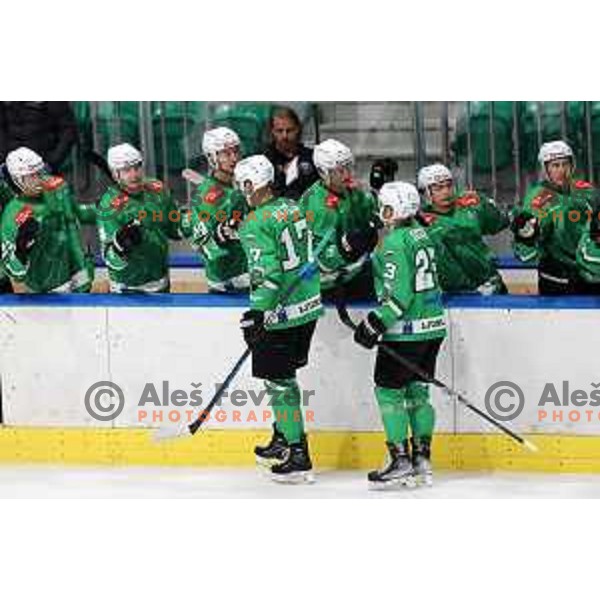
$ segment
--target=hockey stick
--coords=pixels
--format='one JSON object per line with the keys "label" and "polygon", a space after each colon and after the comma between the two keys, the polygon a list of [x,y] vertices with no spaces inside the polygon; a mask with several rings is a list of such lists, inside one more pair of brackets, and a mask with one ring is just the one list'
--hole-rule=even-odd
{"label": "hockey stick", "polygon": [[115,181],[112,173],[106,159],[99,153],[95,151],[87,148],[84,152],[84,157],[94,166],[99,169],[100,172],[108,178],[111,182],[115,183]]}
{"label": "hockey stick", "polygon": [[[251,350],[248,346],[238,359],[223,382],[218,388],[209,403],[196,420],[188,424],[184,423],[175,429],[169,427],[161,428],[155,433],[154,440],[159,441],[182,437],[194,436],[209,416],[211,411],[220,399],[223,393],[227,389],[243,365],[251,354]],[[300,270],[297,278],[284,292],[278,300],[276,309],[270,313],[274,316],[280,311],[278,310],[293,293],[303,281],[314,274],[317,268],[317,259],[335,231],[335,227],[331,227],[326,233],[315,249],[311,258]],[[272,321],[267,321],[264,325],[269,325]]]}
{"label": "hockey stick", "polygon": [[[493,418],[473,404],[461,394],[454,390],[438,379],[430,376],[419,367],[392,349],[381,342],[376,344],[384,353],[408,370],[417,375],[424,381],[446,391],[449,395],[453,397],[470,410],[510,437],[514,441],[524,446],[530,451],[537,452],[538,448],[531,442],[524,438]],[[356,331],[357,326],[349,315],[347,307],[340,298],[336,306],[339,317],[343,324],[353,331]]]}

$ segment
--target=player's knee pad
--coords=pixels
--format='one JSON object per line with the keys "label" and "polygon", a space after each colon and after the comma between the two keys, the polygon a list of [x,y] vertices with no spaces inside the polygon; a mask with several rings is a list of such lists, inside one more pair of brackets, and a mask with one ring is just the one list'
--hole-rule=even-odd
{"label": "player's knee pad", "polygon": [[391,411],[396,410],[401,410],[406,408],[407,397],[405,388],[389,388],[377,386],[375,389],[375,393],[378,404],[381,410],[387,410]]}
{"label": "player's knee pad", "polygon": [[430,392],[428,384],[418,381],[413,381],[406,385],[406,405],[408,409],[415,409],[425,405],[430,405]]}

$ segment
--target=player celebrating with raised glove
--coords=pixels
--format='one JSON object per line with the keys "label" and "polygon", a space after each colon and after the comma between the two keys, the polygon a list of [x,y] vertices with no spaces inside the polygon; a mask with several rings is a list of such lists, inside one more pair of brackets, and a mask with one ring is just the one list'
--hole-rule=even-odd
{"label": "player celebrating with raised glove", "polygon": [[515,208],[513,217],[514,249],[515,256],[524,262],[538,261],[538,293],[545,295],[580,294],[591,292],[585,279],[578,274],[577,249],[582,237],[588,230],[588,223],[592,208],[591,202],[594,190],[588,182],[574,178],[574,154],[568,144],[560,140],[543,144],[540,149],[539,158],[543,179],[528,190],[521,207]]}
{"label": "player celebrating with raised glove", "polygon": [[62,177],[50,176],[42,158],[30,149],[23,147],[10,152],[6,159],[6,169],[14,187],[18,191],[8,203],[2,215],[2,258],[5,271],[15,281],[24,283],[27,293],[89,292],[93,281],[94,267],[91,257],[86,256],[81,239],[81,223],[93,224],[96,218],[94,206],[82,205],[75,201],[70,187]]}
{"label": "player celebrating with raised glove", "polygon": [[362,299],[374,297],[372,276],[369,254],[376,246],[378,239],[378,223],[376,199],[368,192],[359,187],[353,173],[353,156],[349,148],[335,140],[329,138],[314,148],[313,159],[321,179],[305,192],[300,201],[314,236],[315,244],[319,244],[333,227],[336,233],[319,257],[323,299],[335,299],[340,293],[347,299]]}
{"label": "player celebrating with raised glove", "polygon": [[142,153],[126,142],[108,149],[107,161],[115,183],[103,194],[98,207],[98,224],[102,253],[108,268],[111,293],[155,293],[170,291],[169,266],[169,239],[178,239],[178,212],[162,182],[144,177]]}
{"label": "player celebrating with raised glove", "polygon": [[473,191],[462,192],[455,189],[452,173],[447,167],[441,164],[434,164],[422,168],[418,175],[418,186],[425,201],[425,205],[419,218],[422,224],[427,227],[428,234],[435,245],[439,279],[441,287],[446,292],[457,293],[479,293],[485,295],[506,293],[507,289],[498,270],[497,258],[484,241],[483,236],[496,234],[508,227],[509,221],[508,216],[498,209],[494,202]]}
{"label": "player celebrating with raised glove", "polygon": [[[399,364],[381,350],[384,345],[401,355],[429,376],[434,375],[437,356],[446,332],[446,322],[436,272],[435,251],[426,229],[415,219],[420,205],[419,195],[414,186],[403,182],[392,182],[384,185],[379,192],[380,216],[387,231],[382,243],[372,256],[373,270],[379,307],[369,313],[355,331],[355,342],[367,348],[373,348],[380,339],[374,374],[375,393],[383,423],[389,455],[389,462],[383,469],[369,473],[368,480],[375,488],[399,485],[413,486],[415,482],[431,484],[432,476],[430,457],[435,415],[430,399],[429,386],[413,371]],[[409,429],[412,435],[412,455],[409,451]]]}
{"label": "player celebrating with raised glove", "polygon": [[317,320],[322,312],[318,271],[310,273],[301,279],[301,270],[312,258],[311,233],[303,214],[294,200],[274,197],[271,188],[274,178],[274,168],[265,156],[257,155],[240,161],[235,168],[235,182],[246,198],[251,210],[240,230],[240,239],[248,260],[250,279],[250,310],[244,314],[242,321],[243,336],[252,352],[252,370],[255,377],[265,380],[266,393],[273,399],[272,408],[275,419],[272,438],[267,446],[255,448],[257,462],[270,465],[273,480],[288,482],[304,482],[312,480],[312,466],[302,419],[300,390],[296,378],[296,370],[307,365],[310,346]]}
{"label": "player celebrating with raised glove", "polygon": [[192,200],[191,209],[182,221],[182,232],[193,248],[202,254],[209,291],[219,293],[239,293],[248,289],[249,281],[246,258],[239,240],[238,229],[248,209],[242,194],[233,187],[233,175],[235,167],[240,159],[240,141],[238,135],[229,128],[219,127],[208,131],[204,134],[202,147],[210,166],[210,173],[198,187]]}

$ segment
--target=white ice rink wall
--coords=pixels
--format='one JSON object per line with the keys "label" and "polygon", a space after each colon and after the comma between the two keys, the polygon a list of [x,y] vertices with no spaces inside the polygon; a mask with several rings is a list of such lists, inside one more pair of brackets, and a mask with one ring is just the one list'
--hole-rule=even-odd
{"label": "white ice rink wall", "polygon": [[[239,330],[239,318],[246,305],[244,299],[194,295],[144,297],[82,296],[31,297],[19,296],[2,299],[0,318],[0,368],[2,376],[2,417],[6,428],[85,428],[116,430],[155,427],[182,416],[189,407],[157,406],[148,400],[140,406],[144,390],[153,385],[162,401],[165,380],[170,392],[199,390],[205,406],[217,385],[245,348]],[[495,382],[514,381],[523,391],[524,408],[509,424],[518,432],[560,441],[562,435],[596,442],[600,433],[600,405],[593,392],[600,386],[598,351],[600,344],[600,301],[592,298],[557,299],[509,296],[493,298],[455,297],[448,300],[449,333],[438,362],[437,376],[486,411],[485,394]],[[378,432],[381,428],[373,393],[372,374],[374,354],[357,347],[332,308],[328,309],[315,334],[309,366],[300,372],[301,387],[308,392],[309,429],[314,432]],[[269,428],[268,405],[256,406],[249,394],[253,390],[255,399],[263,387],[252,377],[247,363],[232,386],[247,396],[234,406],[228,397],[222,403],[219,420],[211,419],[207,428],[216,431],[252,431]],[[453,436],[497,433],[491,427],[455,403],[442,392],[434,390],[438,431]],[[87,390],[94,382],[111,380],[123,388],[125,407],[114,421],[100,422],[90,416],[83,401]],[[490,405],[502,415],[511,412],[519,399],[514,395],[502,394]],[[357,319],[369,308],[359,306],[351,311]]]}

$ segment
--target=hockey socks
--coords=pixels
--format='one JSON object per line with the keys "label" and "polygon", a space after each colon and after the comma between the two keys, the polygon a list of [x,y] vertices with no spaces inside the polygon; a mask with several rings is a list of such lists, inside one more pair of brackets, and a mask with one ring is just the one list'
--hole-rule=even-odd
{"label": "hockey socks", "polygon": [[302,440],[304,432],[304,426],[301,405],[301,394],[296,379],[265,380],[265,387],[270,400],[271,407],[275,420],[277,430],[283,434],[288,444],[293,444],[298,443]]}
{"label": "hockey socks", "polygon": [[408,435],[409,416],[405,404],[405,388],[395,389],[380,387],[376,387],[375,392],[376,398],[378,403],[387,441],[392,444],[396,445],[401,444],[407,439]]}
{"label": "hockey socks", "polygon": [[406,387],[406,405],[408,412],[409,420],[413,438],[418,439],[432,439],[435,423],[435,412],[433,407],[430,403],[430,394],[428,384],[416,381],[412,381]]}
{"label": "hockey socks", "polygon": [[402,444],[408,437],[409,426],[414,438],[418,439],[425,438],[429,439],[432,437],[435,423],[435,411],[429,400],[429,389],[427,385],[420,382],[413,382],[402,388],[396,389],[380,387],[376,387],[375,392],[383,423],[387,441],[393,444]]}

